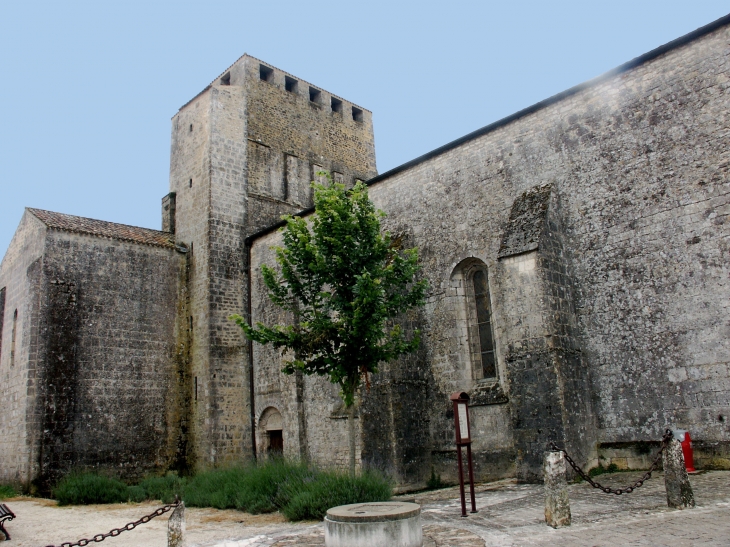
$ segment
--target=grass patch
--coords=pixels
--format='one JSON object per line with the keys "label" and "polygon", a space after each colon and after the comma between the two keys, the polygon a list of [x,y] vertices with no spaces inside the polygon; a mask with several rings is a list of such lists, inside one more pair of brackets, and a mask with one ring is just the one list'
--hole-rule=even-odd
{"label": "grass patch", "polygon": [[18,495],[18,493],[13,486],[9,485],[0,485],[0,501],[5,499],[14,497]]}
{"label": "grass patch", "polygon": [[126,484],[116,479],[88,472],[82,473],[73,473],[61,480],[53,491],[53,495],[60,505],[76,505],[99,504],[128,502],[129,498],[128,488]]}
{"label": "grass patch", "polygon": [[588,476],[593,477],[608,473],[614,473],[620,471],[617,465],[613,463],[610,464],[605,468],[601,462],[599,465],[593,468],[588,471]]}
{"label": "grass patch", "polygon": [[321,519],[330,507],[353,503],[385,501],[391,498],[392,488],[388,480],[379,474],[367,472],[353,478],[345,473],[321,470],[299,463],[294,463],[283,460],[274,460],[238,468],[220,469],[202,472],[191,478],[180,478],[173,472],[161,477],[148,477],[136,485],[128,486],[121,481],[90,473],[80,473],[69,475],[61,481],[53,492],[60,505],[127,502],[131,501],[160,500],[164,503],[172,503],[177,495],[190,507],[211,507],[219,509],[236,509],[254,514],[281,511],[289,520]]}
{"label": "grass patch", "polygon": [[433,466],[432,465],[431,475],[427,482],[426,490],[432,490],[441,489],[449,486],[448,484],[443,482],[440,474],[436,474]]}

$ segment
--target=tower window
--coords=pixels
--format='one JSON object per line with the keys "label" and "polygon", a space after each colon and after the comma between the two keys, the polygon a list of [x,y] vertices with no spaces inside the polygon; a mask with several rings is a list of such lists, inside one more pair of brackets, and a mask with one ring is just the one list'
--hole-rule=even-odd
{"label": "tower window", "polygon": [[189,129],[190,132],[193,132],[193,124],[190,124]]}
{"label": "tower window", "polygon": [[361,122],[363,121],[363,111],[360,109],[353,106],[352,109],[352,117],[354,121]]}
{"label": "tower window", "polygon": [[311,87],[309,89],[309,97],[310,101],[314,103],[319,104],[321,103],[321,91],[315,88]]}
{"label": "tower window", "polygon": [[193,179],[191,177],[189,180],[189,188],[192,188],[193,183]]}
{"label": "tower window", "polygon": [[342,101],[332,96],[331,101],[331,108],[333,112],[336,112],[341,113],[342,111]]}
{"label": "tower window", "polygon": [[260,66],[260,79],[264,81],[270,82],[273,80],[273,76],[274,72],[273,69],[262,64]]}
{"label": "tower window", "polygon": [[230,85],[231,76],[229,72],[222,76],[220,81],[221,85]]}
{"label": "tower window", "polygon": [[289,92],[295,93],[297,92],[298,82],[297,80],[288,76],[285,76],[285,90]]}

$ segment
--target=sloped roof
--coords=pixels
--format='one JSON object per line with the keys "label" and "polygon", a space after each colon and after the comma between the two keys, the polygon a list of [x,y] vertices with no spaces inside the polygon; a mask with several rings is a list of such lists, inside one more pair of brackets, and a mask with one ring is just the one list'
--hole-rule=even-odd
{"label": "sloped roof", "polygon": [[87,218],[31,208],[26,209],[49,228],[71,232],[103,237],[136,243],[171,248],[175,247],[173,234],[166,232]]}

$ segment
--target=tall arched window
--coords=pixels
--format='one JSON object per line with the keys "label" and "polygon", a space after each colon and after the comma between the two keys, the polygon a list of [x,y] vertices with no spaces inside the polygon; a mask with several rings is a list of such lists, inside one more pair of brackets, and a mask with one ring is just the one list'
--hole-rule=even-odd
{"label": "tall arched window", "polygon": [[451,280],[457,318],[459,336],[463,349],[468,349],[468,354],[462,354],[470,369],[469,374],[472,380],[497,381],[499,377],[492,309],[489,288],[488,268],[484,262],[474,257],[469,257],[457,264],[452,273]]}
{"label": "tall arched window", "polygon": [[481,369],[481,379],[497,378],[497,372],[491,316],[490,298],[486,271],[479,268],[474,270],[472,277],[473,303],[475,310],[474,318],[476,323],[473,329],[473,349],[478,353],[475,360]]}

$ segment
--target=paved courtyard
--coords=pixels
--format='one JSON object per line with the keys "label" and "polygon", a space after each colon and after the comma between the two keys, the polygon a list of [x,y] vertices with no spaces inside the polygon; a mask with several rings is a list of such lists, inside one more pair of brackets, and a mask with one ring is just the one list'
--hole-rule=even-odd
{"label": "paved courtyard", "polygon": [[[507,481],[478,486],[476,497],[478,513],[461,519],[457,487],[396,498],[421,503],[424,528],[424,547],[559,546],[567,547],[650,546],[730,546],[730,471],[712,471],[694,475],[690,478],[698,505],[696,509],[680,511],[667,509],[662,474],[658,474],[632,494],[618,496],[601,493],[584,483],[569,486],[573,526],[556,530],[545,526],[543,518],[544,501],[541,485],[522,485]],[[156,504],[124,504],[108,506],[58,507],[52,502],[26,498],[7,501],[19,517],[7,525],[14,539],[4,545],[11,547],[40,547],[94,535],[124,524],[154,510]],[[322,524],[317,522],[288,523],[279,515],[250,515],[234,511],[219,511],[212,509],[187,509],[187,543],[189,547],[320,547],[324,544]],[[166,546],[166,515],[103,543],[109,547]],[[619,473],[600,477],[600,481],[614,487],[627,484],[638,478],[639,473]]]}
{"label": "paved courtyard", "polygon": [[[681,511],[667,509],[662,473],[657,474],[635,493],[618,496],[597,491],[585,483],[569,486],[573,523],[570,527],[554,530],[544,524],[544,500],[542,487],[538,485],[520,485],[510,481],[479,486],[476,496],[478,514],[461,518],[457,488],[397,498],[421,503],[424,528],[424,547],[559,546],[569,547],[626,546],[643,545],[656,547],[711,546],[730,546],[730,471],[716,471],[692,475],[691,481],[698,504],[695,509]],[[319,547],[324,545],[322,526],[316,525],[296,533],[263,534],[236,541],[218,542],[215,547]],[[625,485],[639,477],[640,473],[619,473],[600,477],[600,481],[614,487]]]}

